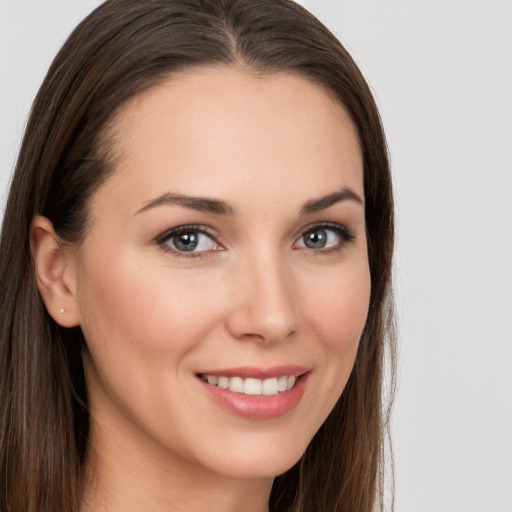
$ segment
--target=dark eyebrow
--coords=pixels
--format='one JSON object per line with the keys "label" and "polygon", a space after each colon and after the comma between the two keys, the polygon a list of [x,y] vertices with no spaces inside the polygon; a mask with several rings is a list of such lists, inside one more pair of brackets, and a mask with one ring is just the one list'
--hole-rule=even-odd
{"label": "dark eyebrow", "polygon": [[155,207],[165,205],[178,205],[187,208],[220,215],[232,215],[234,211],[231,205],[224,201],[201,197],[195,197],[172,193],[166,193],[148,202],[140,209],[135,213],[138,214]]}
{"label": "dark eyebrow", "polygon": [[[166,193],[156,198],[149,201],[135,213],[138,214],[158,206],[167,205],[178,205],[187,208],[209,213],[221,215],[232,215],[234,211],[233,207],[225,201],[201,197],[188,196],[174,193]],[[305,203],[301,210],[301,215],[305,215],[317,212],[327,208],[339,202],[346,200],[352,200],[362,205],[364,204],[362,199],[354,192],[350,189],[346,187],[338,191],[318,199],[312,200]]]}
{"label": "dark eyebrow", "polygon": [[318,199],[312,200],[305,203],[300,212],[303,215],[314,213],[328,208],[336,203],[347,200],[352,200],[359,204],[364,205],[364,203],[360,196],[350,189],[345,187],[338,191]]}

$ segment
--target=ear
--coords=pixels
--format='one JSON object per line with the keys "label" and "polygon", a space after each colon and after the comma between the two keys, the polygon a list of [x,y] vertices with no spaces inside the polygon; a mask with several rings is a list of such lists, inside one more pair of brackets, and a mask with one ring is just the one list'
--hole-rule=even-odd
{"label": "ear", "polygon": [[30,242],[32,257],[34,261],[37,286],[50,316],[60,325],[64,327],[74,327],[80,324],[78,305],[76,299],[76,257],[71,250],[65,250],[59,242],[54,230],[53,225],[48,219],[42,216],[35,216],[31,224],[30,237]]}

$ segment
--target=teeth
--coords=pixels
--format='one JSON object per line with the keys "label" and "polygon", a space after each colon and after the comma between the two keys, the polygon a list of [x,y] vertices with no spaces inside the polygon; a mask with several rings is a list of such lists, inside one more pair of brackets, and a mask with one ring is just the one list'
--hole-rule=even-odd
{"label": "teeth", "polygon": [[217,376],[213,375],[209,375],[207,379],[208,383],[212,385],[217,385],[219,380]]}
{"label": "teeth", "polygon": [[263,384],[261,380],[252,378],[248,378],[244,380],[243,393],[249,395],[260,395],[262,394],[262,390]]}
{"label": "teeth", "polygon": [[288,378],[287,376],[283,376],[278,379],[278,391],[281,392],[286,391]]}
{"label": "teeth", "polygon": [[282,376],[278,378],[261,379],[249,378],[243,379],[237,376],[233,377],[218,376],[209,374],[200,376],[202,379],[212,385],[238,393],[250,395],[263,395],[265,396],[276,395],[281,392],[287,391],[293,387],[296,381],[295,375],[289,376]]}
{"label": "teeth", "polygon": [[242,378],[238,377],[234,377],[229,379],[229,389],[234,392],[241,393],[245,392],[244,391],[244,382]]}
{"label": "teeth", "polygon": [[218,380],[218,387],[222,388],[223,389],[228,389],[229,385],[229,381],[230,379],[226,377],[219,377]]}
{"label": "teeth", "polygon": [[276,378],[272,378],[270,379],[266,379],[263,381],[262,390],[262,394],[265,395],[274,395],[278,394],[278,379]]}

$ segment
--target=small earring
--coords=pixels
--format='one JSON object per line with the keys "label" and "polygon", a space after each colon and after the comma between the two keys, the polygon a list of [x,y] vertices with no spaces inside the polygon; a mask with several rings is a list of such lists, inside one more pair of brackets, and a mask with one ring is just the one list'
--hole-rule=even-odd
{"label": "small earring", "polygon": [[65,311],[62,307],[59,311],[60,314],[64,314]]}

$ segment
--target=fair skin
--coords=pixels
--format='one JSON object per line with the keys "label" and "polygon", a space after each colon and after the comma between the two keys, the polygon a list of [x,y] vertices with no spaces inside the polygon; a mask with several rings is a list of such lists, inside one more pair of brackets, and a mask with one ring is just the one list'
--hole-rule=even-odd
{"label": "fair skin", "polygon": [[[321,88],[300,77],[282,73],[262,77],[238,68],[205,69],[185,71],[125,105],[117,120],[115,171],[93,196],[88,234],[79,248],[71,249],[59,244],[50,222],[42,217],[34,218],[31,241],[37,270],[38,285],[50,315],[63,326],[81,326],[87,343],[84,360],[91,416],[88,475],[83,511],[114,512],[162,511],[265,512],[273,478],[291,467],[300,457],[342,393],[352,368],[368,309],[370,286],[365,230],[362,158],[355,130],[344,109]],[[215,385],[215,378],[224,376],[234,388],[244,379],[269,380],[270,395],[249,395]],[[282,377],[296,377],[295,382],[283,380],[290,389],[278,393],[274,388]]]}

